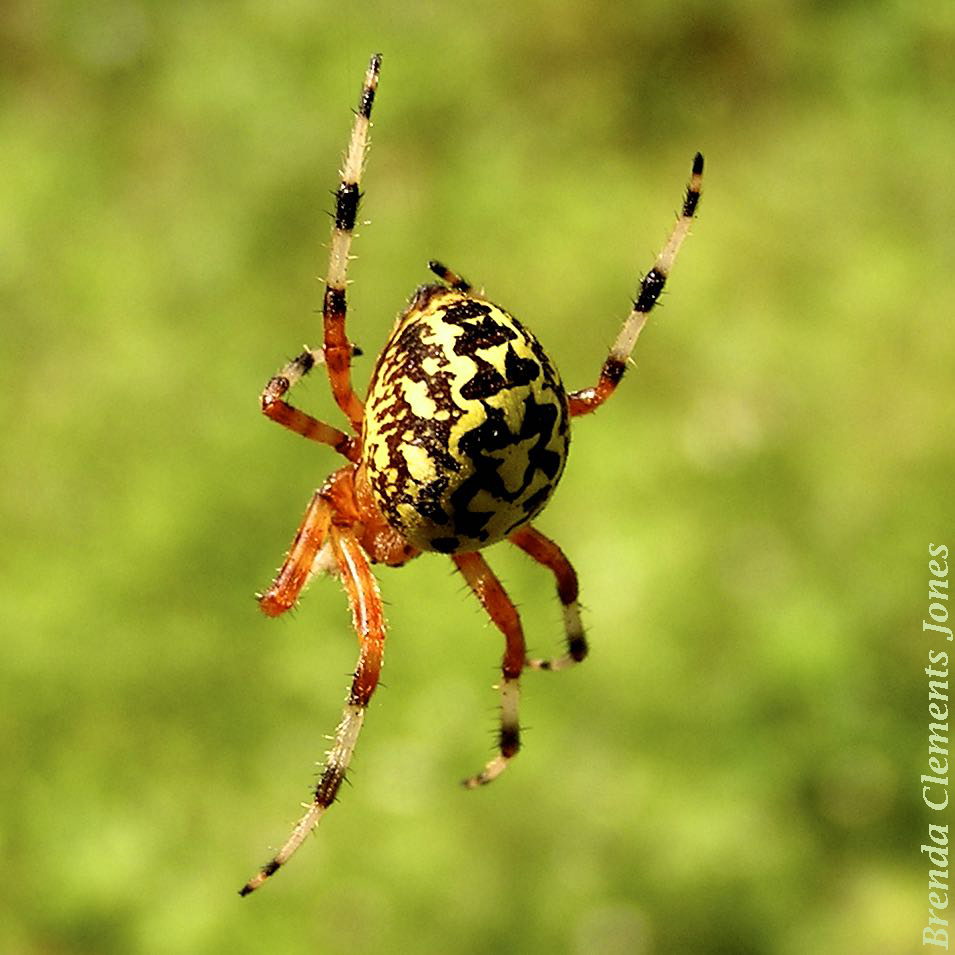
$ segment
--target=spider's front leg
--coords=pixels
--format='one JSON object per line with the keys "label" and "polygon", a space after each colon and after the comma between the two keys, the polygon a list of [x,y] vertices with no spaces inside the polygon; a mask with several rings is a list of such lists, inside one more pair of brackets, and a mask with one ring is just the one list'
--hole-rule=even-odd
{"label": "spider's front leg", "polygon": [[499,735],[499,754],[490,761],[482,771],[463,781],[466,788],[475,788],[491,781],[501,774],[520,748],[520,731],[518,713],[520,675],[525,664],[526,650],[522,628],[518,612],[499,581],[478,552],[453,555],[454,562],[495,625],[505,637],[505,650],[502,661],[501,700],[501,723]]}
{"label": "spider's front leg", "polygon": [[259,887],[289,859],[304,841],[334,801],[347,772],[362,725],[367,706],[378,683],[384,650],[385,626],[380,594],[366,554],[350,529],[331,525],[328,537],[351,608],[354,625],[360,641],[360,652],[353,680],[331,748],[328,752],[311,802],[286,842],[276,854],[239,892],[244,897]]}
{"label": "spider's front leg", "polygon": [[345,466],[332,474],[313,495],[297,533],[281,567],[267,591],[256,596],[261,609],[268,616],[279,616],[293,607],[310,579],[322,565],[320,554],[326,544],[333,516],[337,517],[340,523],[349,523],[358,520],[353,487],[353,468]]}
{"label": "spider's front leg", "polygon": [[267,616],[279,616],[294,606],[313,573],[316,558],[326,539],[331,519],[331,506],[322,490],[318,490],[313,495],[297,533],[282,565],[273,582],[265,593],[256,595],[260,607]]}

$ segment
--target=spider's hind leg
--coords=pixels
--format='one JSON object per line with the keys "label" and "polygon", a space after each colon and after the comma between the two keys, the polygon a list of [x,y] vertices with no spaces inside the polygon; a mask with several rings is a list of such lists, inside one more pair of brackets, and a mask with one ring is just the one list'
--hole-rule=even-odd
{"label": "spider's hind leg", "polygon": [[596,386],[571,392],[568,396],[569,410],[572,417],[593,412],[605,402],[615,390],[626,370],[628,361],[643,328],[663,289],[681,246],[688,234],[697,210],[702,188],[703,156],[698,152],[694,158],[681,212],[664,247],[657,257],[652,268],[642,279],[631,311],[620,330],[600,373]]}
{"label": "spider's hind leg", "polygon": [[558,594],[563,610],[567,651],[564,656],[553,659],[527,660],[527,667],[544,670],[555,670],[567,668],[584,660],[588,652],[588,644],[582,626],[578,599],[579,591],[576,572],[557,544],[528,525],[508,537],[510,542],[521,549],[537,562],[551,570],[554,575]]}
{"label": "spider's hind leg", "polygon": [[472,290],[473,286],[458,274],[441,263],[435,260],[429,260],[428,265],[429,269],[453,289],[467,294]]}
{"label": "spider's hind leg", "polygon": [[363,404],[353,389],[351,379],[351,358],[354,350],[346,335],[346,290],[349,253],[361,196],[360,187],[371,122],[371,114],[378,83],[382,55],[376,54],[371,58],[365,76],[348,146],[344,158],[339,186],[336,195],[336,206],[329,250],[329,263],[325,281],[326,286],[323,301],[324,353],[331,389],[336,402],[358,435],[362,432]]}

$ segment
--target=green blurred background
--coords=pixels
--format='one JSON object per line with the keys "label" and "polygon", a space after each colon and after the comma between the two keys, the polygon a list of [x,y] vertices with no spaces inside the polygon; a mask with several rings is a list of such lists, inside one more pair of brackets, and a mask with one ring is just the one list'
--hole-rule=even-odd
{"label": "green blurred background", "polygon": [[[12,0],[0,22],[0,300],[3,318],[2,723],[0,950],[5,953],[432,952],[767,953],[916,951],[927,916],[926,824],[917,777],[927,770],[926,614],[929,540],[955,546],[952,117],[955,8],[950,2],[711,2],[439,4],[222,3]],[[636,355],[637,366],[605,411],[577,423],[569,472],[538,527],[561,543],[580,573],[593,657],[573,673],[527,675],[524,685],[525,752],[500,782],[475,794],[455,785],[492,751],[500,641],[444,558],[379,573],[391,625],[386,667],[343,798],[287,870],[244,902],[235,891],[286,835],[339,714],[356,648],[337,582],[316,580],[296,614],[269,622],[251,600],[279,564],[312,490],[338,462],[332,453],[272,426],[256,410],[262,385],[303,342],[317,345],[328,211],[367,55],[384,57],[349,314],[362,385],[394,315],[439,256],[531,325],[573,388],[592,383],[637,285],[672,223],[695,150],[708,158],[701,215]],[[533,650],[558,648],[561,619],[549,576],[505,544],[487,553],[520,606]],[[320,373],[297,394],[303,407],[337,422]]]}

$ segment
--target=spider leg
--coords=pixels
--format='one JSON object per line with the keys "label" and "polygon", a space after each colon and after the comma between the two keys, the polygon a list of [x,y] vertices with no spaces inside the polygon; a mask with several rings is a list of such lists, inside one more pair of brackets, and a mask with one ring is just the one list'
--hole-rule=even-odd
{"label": "spider leg", "polygon": [[363,404],[352,388],[350,363],[353,350],[345,331],[347,264],[360,198],[360,183],[368,139],[371,113],[377,87],[382,55],[376,54],[371,59],[367,69],[341,173],[340,185],[336,193],[336,208],[330,243],[328,269],[325,281],[326,287],[323,300],[324,352],[331,389],[336,402],[348,419],[356,433],[362,432]]}
{"label": "spider leg", "polygon": [[528,525],[508,537],[511,543],[518,547],[540,564],[551,570],[555,577],[558,596],[562,604],[567,646],[567,653],[557,659],[527,660],[527,666],[537,669],[548,670],[564,669],[584,660],[588,652],[588,646],[581,622],[578,598],[579,592],[577,574],[558,545],[532,527]]}
{"label": "spider leg", "polygon": [[499,754],[487,763],[482,771],[463,781],[466,788],[473,789],[491,781],[501,774],[520,748],[520,732],[518,716],[519,688],[520,675],[525,664],[526,649],[518,612],[499,581],[478,552],[452,555],[454,562],[495,625],[505,637],[505,650],[502,661],[501,700],[501,723],[499,737]]}
{"label": "spider leg", "polygon": [[689,232],[700,197],[704,157],[698,152],[694,158],[691,175],[680,216],[667,241],[651,269],[641,281],[637,298],[615,341],[603,366],[596,386],[572,392],[568,395],[570,416],[583,415],[594,411],[607,400],[620,382],[637,339],[664,286],[680,248]]}
{"label": "spider leg", "polygon": [[329,569],[329,560],[334,561],[335,556],[328,542],[329,529],[334,518],[338,524],[351,524],[360,520],[354,497],[353,467],[345,466],[331,474],[313,495],[301,524],[281,568],[267,591],[257,596],[261,609],[269,616],[278,616],[294,606],[303,589],[315,573]]}
{"label": "spider leg", "polygon": [[353,462],[357,462],[360,455],[360,443],[353,437],[291,406],[284,398],[285,394],[307,374],[317,364],[324,363],[324,352],[319,349],[308,349],[283,367],[267,384],[261,395],[261,409],[266,416],[303,437],[328,445]]}
{"label": "spider leg", "polygon": [[330,503],[323,488],[314,493],[301,524],[281,568],[267,591],[257,597],[262,611],[269,616],[278,616],[293,607],[313,573],[316,559],[327,537],[332,516]]}
{"label": "spider leg", "polygon": [[359,638],[360,650],[353,680],[331,748],[328,752],[310,804],[285,843],[272,859],[240,889],[240,896],[248,895],[286,863],[308,836],[334,801],[347,772],[362,725],[366,709],[378,683],[384,650],[385,628],[381,597],[366,554],[350,530],[332,526],[328,535],[352,612],[354,626]]}
{"label": "spider leg", "polygon": [[429,269],[452,288],[463,293],[467,293],[472,290],[472,286],[469,282],[453,271],[438,261],[430,260],[428,264]]}

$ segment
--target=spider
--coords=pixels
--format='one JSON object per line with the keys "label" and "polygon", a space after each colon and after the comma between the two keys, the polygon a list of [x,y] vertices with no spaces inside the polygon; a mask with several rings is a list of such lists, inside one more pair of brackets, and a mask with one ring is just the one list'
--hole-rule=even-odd
{"label": "spider", "polygon": [[[289,860],[334,801],[348,769],[370,699],[379,680],[385,637],[382,603],[371,565],[401,566],[426,551],[449,555],[505,641],[500,684],[501,712],[497,754],[463,785],[474,789],[497,778],[517,753],[521,742],[518,715],[519,682],[523,669],[560,670],[582,661],[589,650],[580,619],[577,574],[559,547],[531,525],[557,487],[568,453],[570,419],[597,410],[617,388],[638,336],[661,292],[694,217],[701,191],[703,157],[697,153],[680,215],[661,253],[641,283],[634,303],[603,365],[596,386],[566,393],[556,369],[533,334],[504,309],[488,300],[457,273],[433,260],[428,266],[441,282],[419,286],[398,319],[376,363],[364,404],[351,385],[351,358],[357,351],[346,335],[346,272],[382,56],[374,55],[368,65],[338,186],[323,304],[324,346],[306,350],[269,380],[260,398],[263,414],[297,434],[333,448],[348,461],[315,492],[275,582],[257,600],[266,615],[277,616],[292,608],[311,576],[322,571],[337,574],[344,586],[361,649],[344,710],[309,804],[284,845],[240,890],[242,897],[252,892]],[[553,574],[564,617],[566,654],[551,660],[528,659],[518,611],[480,553],[483,548],[506,539]],[[318,364],[325,364],[334,400],[350,424],[350,434],[296,409],[285,395]]]}

